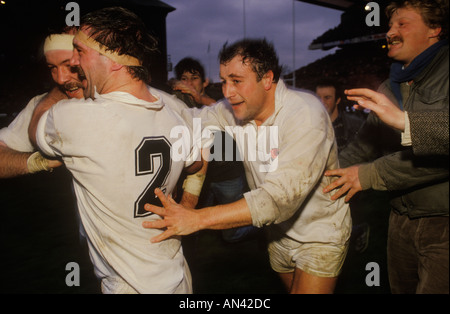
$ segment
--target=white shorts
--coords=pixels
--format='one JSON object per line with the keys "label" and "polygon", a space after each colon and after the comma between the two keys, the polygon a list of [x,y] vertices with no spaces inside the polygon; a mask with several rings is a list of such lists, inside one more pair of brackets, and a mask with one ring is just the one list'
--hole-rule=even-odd
{"label": "white shorts", "polygon": [[340,274],[348,249],[348,241],[345,245],[341,245],[326,243],[301,243],[286,237],[271,241],[268,246],[269,257],[271,266],[273,270],[279,273],[288,273],[292,272],[297,268],[307,273],[320,277],[336,277]]}

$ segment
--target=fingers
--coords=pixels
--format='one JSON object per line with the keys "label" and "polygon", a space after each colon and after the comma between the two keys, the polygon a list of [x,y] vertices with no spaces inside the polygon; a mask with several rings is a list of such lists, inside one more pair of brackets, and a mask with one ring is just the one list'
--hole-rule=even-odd
{"label": "fingers", "polygon": [[379,93],[376,92],[372,90],[365,88],[359,88],[355,89],[345,90],[344,93],[349,96],[358,96],[362,97],[371,98],[377,97]]}
{"label": "fingers", "polygon": [[175,234],[168,226],[168,222],[164,218],[167,212],[167,208],[172,204],[177,204],[170,194],[167,198],[161,189],[157,188],[154,192],[157,197],[159,198],[161,202],[164,207],[161,207],[150,204],[145,204],[144,209],[148,211],[158,215],[164,219],[152,221],[145,221],[141,224],[144,228],[157,229],[161,229],[168,228],[164,232],[157,236],[149,240],[153,243],[157,243],[169,238]]}
{"label": "fingers", "polygon": [[339,176],[339,178],[334,181],[323,189],[323,193],[328,193],[336,189],[339,189],[331,196],[331,200],[336,200],[344,195],[346,195],[345,201],[348,202],[353,196],[357,191],[353,191],[353,186],[347,175],[346,175],[349,170],[348,167],[344,169],[340,169],[328,170],[325,172],[325,176]]}
{"label": "fingers", "polygon": [[170,196],[168,197],[163,193],[161,189],[157,188],[156,188],[154,192],[155,194],[160,200],[163,206],[166,208],[170,205],[170,202],[169,197],[171,198]]}
{"label": "fingers", "polygon": [[343,184],[342,176],[344,173],[343,169],[335,169],[333,170],[329,170],[325,171],[324,175],[327,176],[339,176],[340,178],[334,181],[323,189],[323,193],[327,193],[333,190],[337,187]]}
{"label": "fingers", "polygon": [[344,195],[350,190],[350,186],[348,184],[344,184],[336,193],[331,196],[331,200],[336,200],[338,199]]}
{"label": "fingers", "polygon": [[167,239],[175,235],[176,234],[169,229],[168,229],[162,233],[161,234],[150,239],[151,243],[157,243]]}
{"label": "fingers", "polygon": [[363,89],[355,89],[345,90],[345,95],[346,93],[348,100],[361,101],[370,100],[376,103],[380,101],[382,94],[379,93],[371,90],[362,88]]}
{"label": "fingers", "polygon": [[325,193],[327,193],[333,190],[337,187],[341,185],[339,181],[339,179],[334,181],[333,182],[324,188],[323,191]]}
{"label": "fingers", "polygon": [[[144,228],[157,229],[162,229],[167,227],[167,223],[163,220],[158,220],[156,221],[145,221],[141,224]],[[160,242],[171,237],[176,234],[169,228],[162,233],[150,239],[151,243],[155,243]]]}
{"label": "fingers", "polygon": [[345,170],[341,168],[338,169],[328,170],[325,171],[324,175],[327,176],[343,176],[341,175],[345,174]]}
{"label": "fingers", "polygon": [[166,208],[156,206],[151,204],[145,204],[144,207],[145,210],[153,213],[158,215],[162,217],[164,217],[166,212],[165,209]]}
{"label": "fingers", "polygon": [[144,221],[142,224],[143,227],[149,229],[162,229],[166,227],[167,227],[166,221],[164,220],[158,220],[154,221]]}
{"label": "fingers", "polygon": [[357,190],[352,188],[352,189],[349,190],[346,196],[344,201],[348,203],[354,195],[358,192]]}

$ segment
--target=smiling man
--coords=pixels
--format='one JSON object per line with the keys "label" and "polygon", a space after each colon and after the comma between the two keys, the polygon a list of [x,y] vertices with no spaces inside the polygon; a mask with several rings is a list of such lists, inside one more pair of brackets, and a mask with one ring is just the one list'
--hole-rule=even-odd
{"label": "smiling man", "polygon": [[[340,162],[347,168],[328,171],[326,175],[340,177],[324,189],[325,193],[338,188],[332,199],[336,199],[344,195],[347,200],[360,191],[370,189],[392,191],[388,241],[388,261],[390,285],[392,293],[449,293],[449,205],[448,150],[431,150],[426,154],[418,154],[411,146],[401,146],[400,132],[382,123],[372,112],[356,138],[340,155]],[[394,59],[391,69],[390,79],[383,83],[378,93],[363,89],[346,91],[352,100],[365,101],[389,102],[389,106],[395,105],[414,117],[420,116],[425,117],[447,112],[446,118],[436,119],[434,123],[447,123],[448,131],[449,88],[448,6],[448,1],[432,0],[411,0],[395,2],[387,7],[387,12],[390,19],[390,28],[387,34],[389,49],[388,55]]]}
{"label": "smiling man", "polygon": [[[325,109],[314,95],[288,89],[279,77],[281,72],[274,46],[263,40],[244,39],[222,49],[220,56],[220,72],[225,100],[202,110],[200,116],[204,125],[218,127],[233,136],[243,157],[247,180],[251,190],[235,202],[196,210],[188,209],[168,199],[157,189],[156,194],[162,201],[164,208],[148,205],[146,209],[159,215],[165,219],[142,224],[148,228],[167,228],[165,232],[152,239],[155,243],[177,235],[186,235],[202,229],[226,229],[248,225],[267,228],[269,234],[269,252],[272,268],[279,273],[289,293],[332,293],[346,255],[351,228],[351,220],[348,205],[342,200],[332,201],[320,189],[331,182],[323,175],[323,171],[338,168],[337,148],[330,119]],[[246,137],[229,131],[240,127],[245,128],[258,138],[257,152],[247,145]],[[250,158],[252,154],[267,156],[271,158]],[[267,150],[267,142],[277,145]]]}
{"label": "smiling man", "polygon": [[29,140],[28,129],[31,119],[34,110],[40,102],[46,102],[51,106],[57,101],[52,99],[52,93],[63,94],[65,98],[83,98],[83,92],[81,82],[77,68],[71,66],[70,61],[73,51],[73,47],[72,43],[74,36],[70,33],[52,34],[47,37],[44,43],[43,50],[47,64],[53,80],[57,85],[51,92],[40,95],[34,97],[9,126],[0,130],[0,178],[13,177],[45,170],[48,171],[62,164],[58,161],[44,158],[36,149]]}

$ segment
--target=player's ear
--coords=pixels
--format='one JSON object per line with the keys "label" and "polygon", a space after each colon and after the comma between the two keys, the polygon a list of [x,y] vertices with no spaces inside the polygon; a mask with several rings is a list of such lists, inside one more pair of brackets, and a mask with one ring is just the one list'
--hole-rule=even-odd
{"label": "player's ear", "polygon": [[274,76],[273,72],[274,71],[270,70],[263,76],[262,81],[263,79],[263,84],[265,89],[268,90],[272,87]]}
{"label": "player's ear", "polygon": [[113,71],[117,71],[121,69],[122,69],[123,65],[120,64],[111,60],[111,70]]}

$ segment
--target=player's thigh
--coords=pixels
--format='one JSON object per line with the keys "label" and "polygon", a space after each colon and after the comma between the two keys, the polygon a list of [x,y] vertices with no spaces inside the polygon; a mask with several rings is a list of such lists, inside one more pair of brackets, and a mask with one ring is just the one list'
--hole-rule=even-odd
{"label": "player's thigh", "polygon": [[337,281],[337,277],[322,277],[316,276],[296,268],[293,276],[292,285],[290,291],[291,294],[333,294]]}
{"label": "player's thigh", "polygon": [[269,243],[269,255],[272,268],[279,274],[288,291],[295,293],[324,293],[332,293],[347,253],[348,243],[344,245],[327,244],[319,243],[301,243],[287,238],[283,238]]}

